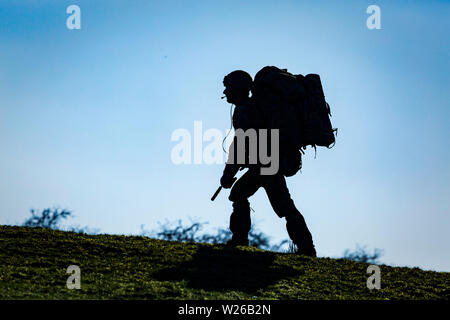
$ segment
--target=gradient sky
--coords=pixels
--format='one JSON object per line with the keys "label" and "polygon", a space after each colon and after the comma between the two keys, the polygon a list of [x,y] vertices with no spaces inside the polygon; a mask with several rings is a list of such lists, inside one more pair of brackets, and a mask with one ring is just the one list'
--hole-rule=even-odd
{"label": "gradient sky", "polygon": [[[193,132],[194,120],[202,120],[204,130],[215,127],[223,132],[230,127],[229,105],[221,98],[223,76],[236,69],[244,69],[253,75],[264,66],[271,65],[288,68],[293,73],[317,73],[321,75],[326,96],[333,114],[332,124],[339,129],[336,146],[330,150],[319,148],[315,160],[313,150],[307,151],[301,173],[287,180],[296,206],[303,213],[313,235],[319,256],[337,257],[357,244],[384,250],[383,263],[399,266],[417,266],[429,270],[450,271],[450,245],[449,60],[450,3],[446,1],[294,1],[235,0],[221,1],[8,1],[0,0],[0,224],[21,224],[29,215],[29,210],[57,206],[72,210],[75,216],[67,224],[98,228],[104,233],[139,234],[142,223],[148,229],[158,228],[158,222],[194,219],[210,222],[205,231],[227,226],[232,207],[223,191],[214,203],[209,200],[219,183],[223,165],[175,165],[171,162],[172,132],[181,127]],[[259,229],[272,237],[273,243],[287,238],[284,220],[278,218],[271,208],[264,191],[260,190],[251,200],[253,221]],[[81,30],[68,30],[66,8],[73,3],[81,7]],[[371,3],[381,7],[381,30],[368,30],[366,9]]]}

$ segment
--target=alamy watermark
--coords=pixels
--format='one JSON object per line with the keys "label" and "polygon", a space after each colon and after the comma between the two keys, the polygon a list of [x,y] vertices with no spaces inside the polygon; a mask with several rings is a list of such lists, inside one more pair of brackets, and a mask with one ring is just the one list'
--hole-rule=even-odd
{"label": "alamy watermark", "polygon": [[366,25],[369,30],[377,29],[381,29],[381,10],[379,6],[377,5],[369,5],[366,10],[366,13],[371,15],[367,18],[366,23]]}
{"label": "alamy watermark", "polygon": [[67,288],[71,290],[76,289],[81,289],[81,270],[79,266],[75,265],[70,265],[67,269],[66,273],[70,274],[70,275],[67,280],[66,283]]}
{"label": "alamy watermark", "polygon": [[379,266],[375,265],[369,265],[366,272],[370,275],[367,280],[366,285],[367,283],[367,288],[371,290],[376,289],[378,290],[381,289],[381,271]]}
{"label": "alamy watermark", "polygon": [[[248,129],[248,130],[236,129],[233,136],[229,130],[224,135],[219,129],[211,128],[203,132],[203,125],[202,121],[194,121],[194,128],[192,136],[189,130],[180,128],[173,131],[171,137],[171,141],[179,142],[171,149],[171,159],[173,163],[177,165],[184,164],[224,164],[226,155],[223,148],[224,137],[231,136],[235,138],[226,140],[226,145],[229,150],[228,155],[227,164],[262,164],[260,171],[262,175],[273,175],[277,173],[279,168],[279,129]],[[203,142],[208,142],[205,146]]]}
{"label": "alamy watermark", "polygon": [[71,5],[67,7],[66,12],[66,13],[71,15],[66,19],[66,25],[69,30],[77,29],[81,29],[81,10],[79,6],[75,5]]}

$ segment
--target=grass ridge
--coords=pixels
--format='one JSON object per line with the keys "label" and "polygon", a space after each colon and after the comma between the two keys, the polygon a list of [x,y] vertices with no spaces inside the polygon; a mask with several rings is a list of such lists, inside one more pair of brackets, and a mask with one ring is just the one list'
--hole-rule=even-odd
{"label": "grass ridge", "polygon": [[[300,299],[450,299],[450,273],[444,272],[425,271],[418,268],[396,267],[381,265],[381,290],[369,290],[366,285],[368,264],[341,259],[303,257],[294,254],[270,252],[251,247],[228,248],[224,246],[199,243],[172,242],[139,236],[110,235],[106,234],[91,235],[39,228],[0,226],[0,299],[265,299],[295,300]],[[81,290],[67,290],[66,282],[69,275],[66,271],[69,265],[78,265],[81,270]]]}

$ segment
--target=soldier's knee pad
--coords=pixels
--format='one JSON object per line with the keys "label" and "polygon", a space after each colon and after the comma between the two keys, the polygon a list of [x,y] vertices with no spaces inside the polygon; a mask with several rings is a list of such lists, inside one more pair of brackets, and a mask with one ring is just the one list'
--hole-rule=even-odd
{"label": "soldier's knee pad", "polygon": [[240,191],[238,189],[232,188],[229,195],[228,199],[234,203],[237,202],[243,202],[247,201],[248,202],[247,198],[243,196],[242,195]]}
{"label": "soldier's knee pad", "polygon": [[289,200],[272,203],[273,208],[276,213],[280,218],[289,216],[293,213],[297,213],[299,214],[298,210],[296,208],[292,199],[289,199]]}
{"label": "soldier's knee pad", "polygon": [[311,242],[312,238],[305,221],[302,215],[300,213],[296,214],[291,214],[286,217],[286,226],[289,236],[297,246],[301,243],[303,244]]}
{"label": "soldier's knee pad", "polygon": [[307,229],[306,223],[303,216],[301,214],[297,213],[291,213],[286,216],[286,223],[288,227],[289,228],[294,231],[298,231],[302,232],[306,229]]}
{"label": "soldier's knee pad", "polygon": [[248,200],[246,199],[241,199],[237,201],[233,201],[232,205],[234,210],[235,211],[239,211],[246,212],[250,213],[250,204]]}

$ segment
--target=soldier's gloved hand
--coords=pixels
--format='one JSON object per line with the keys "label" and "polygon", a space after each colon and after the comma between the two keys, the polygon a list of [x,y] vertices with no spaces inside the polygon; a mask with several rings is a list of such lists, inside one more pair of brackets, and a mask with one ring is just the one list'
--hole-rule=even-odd
{"label": "soldier's gloved hand", "polygon": [[238,179],[234,177],[230,177],[226,175],[223,175],[221,179],[220,178],[220,183],[222,187],[226,189],[231,188],[233,184],[233,183]]}

